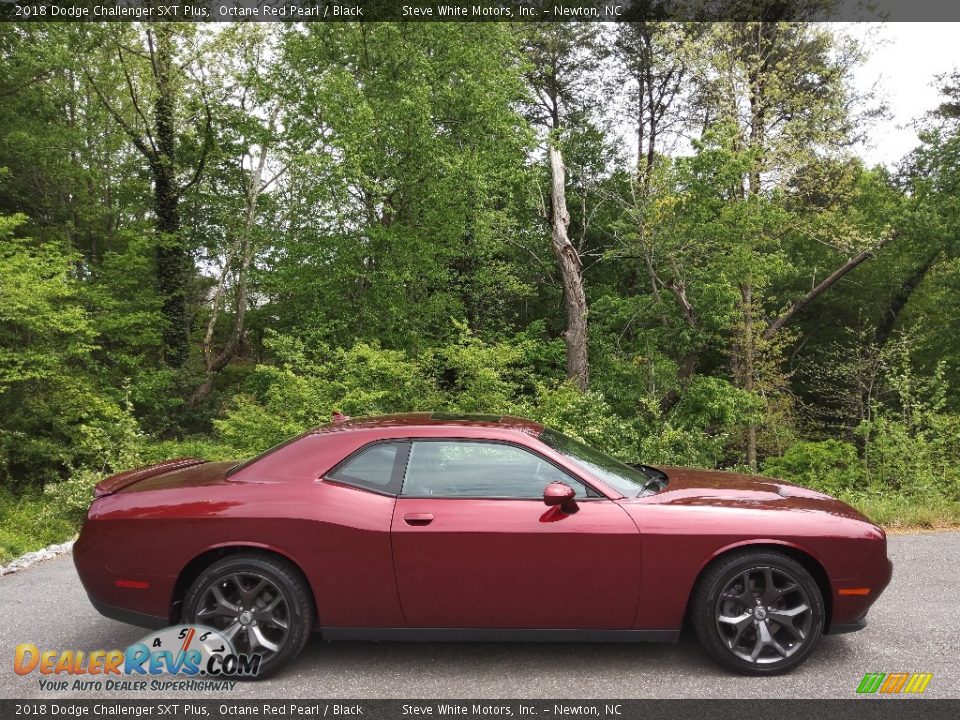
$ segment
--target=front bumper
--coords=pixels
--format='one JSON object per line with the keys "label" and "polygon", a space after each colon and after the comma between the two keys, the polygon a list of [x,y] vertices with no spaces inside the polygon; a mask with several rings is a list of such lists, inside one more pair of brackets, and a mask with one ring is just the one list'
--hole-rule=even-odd
{"label": "front bumper", "polygon": [[865,628],[867,624],[866,617],[861,618],[852,622],[842,623],[833,623],[825,634],[828,635],[838,635],[856,632]]}
{"label": "front bumper", "polygon": [[[883,556],[872,562],[867,562],[865,570],[855,578],[836,585],[833,589],[831,622],[826,634],[835,635],[859,631],[866,627],[866,614],[887,587],[892,577],[893,564],[887,556],[884,548]],[[841,589],[851,587],[862,587],[871,589],[868,595],[840,595]]]}

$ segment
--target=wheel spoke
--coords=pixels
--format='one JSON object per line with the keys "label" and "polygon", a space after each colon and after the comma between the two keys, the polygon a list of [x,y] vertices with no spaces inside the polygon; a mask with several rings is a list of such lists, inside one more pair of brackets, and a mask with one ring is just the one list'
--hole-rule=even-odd
{"label": "wheel spoke", "polygon": [[279,645],[266,638],[260,628],[256,626],[252,626],[251,628],[257,643],[262,647],[272,652],[278,652],[280,648]]}
{"label": "wheel spoke", "polygon": [[771,636],[770,642],[767,645],[771,646],[784,658],[788,656],[788,652],[776,639]]}
{"label": "wheel spoke", "polygon": [[237,633],[241,629],[241,625],[237,620],[228,627],[219,633],[227,640],[232,642]]}
{"label": "wheel spoke", "polygon": [[218,604],[211,608],[205,608],[197,612],[197,619],[213,617],[224,617],[235,618],[237,613],[219,604]]}
{"label": "wheel spoke", "polygon": [[788,585],[784,587],[777,590],[777,597],[774,599],[779,599],[799,589],[797,585],[793,583],[789,583]]}
{"label": "wheel spoke", "polygon": [[743,614],[735,616],[723,616],[725,615],[718,616],[717,620],[720,622],[737,627],[738,629],[742,626],[748,625],[752,619],[752,614],[748,612],[743,613]]}
{"label": "wheel spoke", "polygon": [[806,604],[802,604],[793,608],[785,609],[774,609],[769,612],[768,617],[771,621],[775,622],[793,636],[797,642],[803,641],[806,636],[803,630],[794,624],[795,620],[804,613],[810,610]]}
{"label": "wheel spoke", "polygon": [[246,628],[246,639],[248,646],[249,650],[252,652],[258,644],[257,637],[255,633],[255,627],[249,624]]}
{"label": "wheel spoke", "polygon": [[245,594],[246,592],[241,578],[239,574],[235,573],[230,576],[231,583],[233,583],[237,590],[239,596],[242,601],[246,601]]}
{"label": "wheel spoke", "polygon": [[274,625],[283,629],[288,629],[288,624],[286,620],[281,618],[278,618],[274,615],[270,615],[267,619],[270,623]]}
{"label": "wheel spoke", "polygon": [[761,599],[764,604],[770,604],[780,597],[779,592],[775,584],[772,569],[768,567],[764,569],[763,575],[764,579],[764,588],[761,594]]}
{"label": "wheel spoke", "polygon": [[774,620],[777,624],[788,632],[794,639],[794,645],[801,643],[806,637],[805,633],[790,622],[782,622],[775,619]]}
{"label": "wheel spoke", "polygon": [[768,616],[778,622],[789,622],[793,620],[799,615],[811,609],[805,604],[800,604],[793,608],[775,609],[771,609]]}
{"label": "wheel spoke", "polygon": [[757,625],[757,630],[755,644],[750,655],[750,659],[752,662],[756,662],[763,649],[766,644],[765,636],[769,639],[769,633],[764,622]]}
{"label": "wheel spoke", "polygon": [[738,616],[718,616],[718,621],[731,626],[736,630],[732,638],[725,638],[728,646],[731,649],[737,646],[744,632],[752,623],[753,618],[751,613],[745,613]]}

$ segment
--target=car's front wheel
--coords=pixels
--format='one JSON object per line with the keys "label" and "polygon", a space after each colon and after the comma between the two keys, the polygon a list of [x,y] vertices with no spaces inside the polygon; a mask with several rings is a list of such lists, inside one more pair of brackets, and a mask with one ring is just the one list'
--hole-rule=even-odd
{"label": "car's front wheel", "polygon": [[183,620],[214,628],[230,641],[238,653],[260,654],[261,660],[256,680],[272,675],[296,656],[306,644],[312,628],[313,612],[310,591],[300,572],[285,560],[268,554],[249,552],[229,556],[212,564],[197,577],[186,593]]}
{"label": "car's front wheel", "polygon": [[703,646],[714,659],[727,668],[744,674],[773,675],[789,671],[804,661],[821,636],[825,620],[824,602],[819,587],[808,571],[797,561],[780,552],[743,550],[723,557],[712,564],[698,581],[691,604],[693,626]]}

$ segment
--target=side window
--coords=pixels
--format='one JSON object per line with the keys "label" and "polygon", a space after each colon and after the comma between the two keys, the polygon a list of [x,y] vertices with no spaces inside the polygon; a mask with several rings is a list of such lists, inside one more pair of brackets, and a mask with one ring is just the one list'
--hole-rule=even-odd
{"label": "side window", "polygon": [[405,443],[377,443],[366,447],[328,474],[327,478],[351,485],[381,492],[396,493],[396,488],[392,482],[395,476],[394,471],[398,457],[405,448]]}
{"label": "side window", "polygon": [[588,497],[586,486],[538,455],[516,446],[499,443],[437,440],[412,442],[402,493],[406,496],[429,496],[475,498],[542,498],[545,485],[555,481],[564,482],[574,489],[577,497]]}

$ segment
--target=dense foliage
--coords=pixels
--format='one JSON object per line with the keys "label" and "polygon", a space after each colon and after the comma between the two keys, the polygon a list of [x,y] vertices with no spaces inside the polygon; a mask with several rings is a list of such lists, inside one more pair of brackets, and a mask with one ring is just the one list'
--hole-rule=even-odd
{"label": "dense foliage", "polygon": [[[242,24],[211,30],[194,25],[74,24],[0,26],[0,558],[71,533],[97,475],[177,453],[236,458],[257,452],[340,411],[353,415],[427,409],[514,413],[537,418],[629,460],[764,472],[842,495],[886,521],[934,524],[960,517],[960,77],[941,78],[945,102],[921,117],[921,145],[894,170],[864,167],[854,151],[874,107],[849,81],[863,50],[831,28],[801,23],[578,25],[333,24],[303,26]],[[587,368],[566,362],[585,326]]]}

